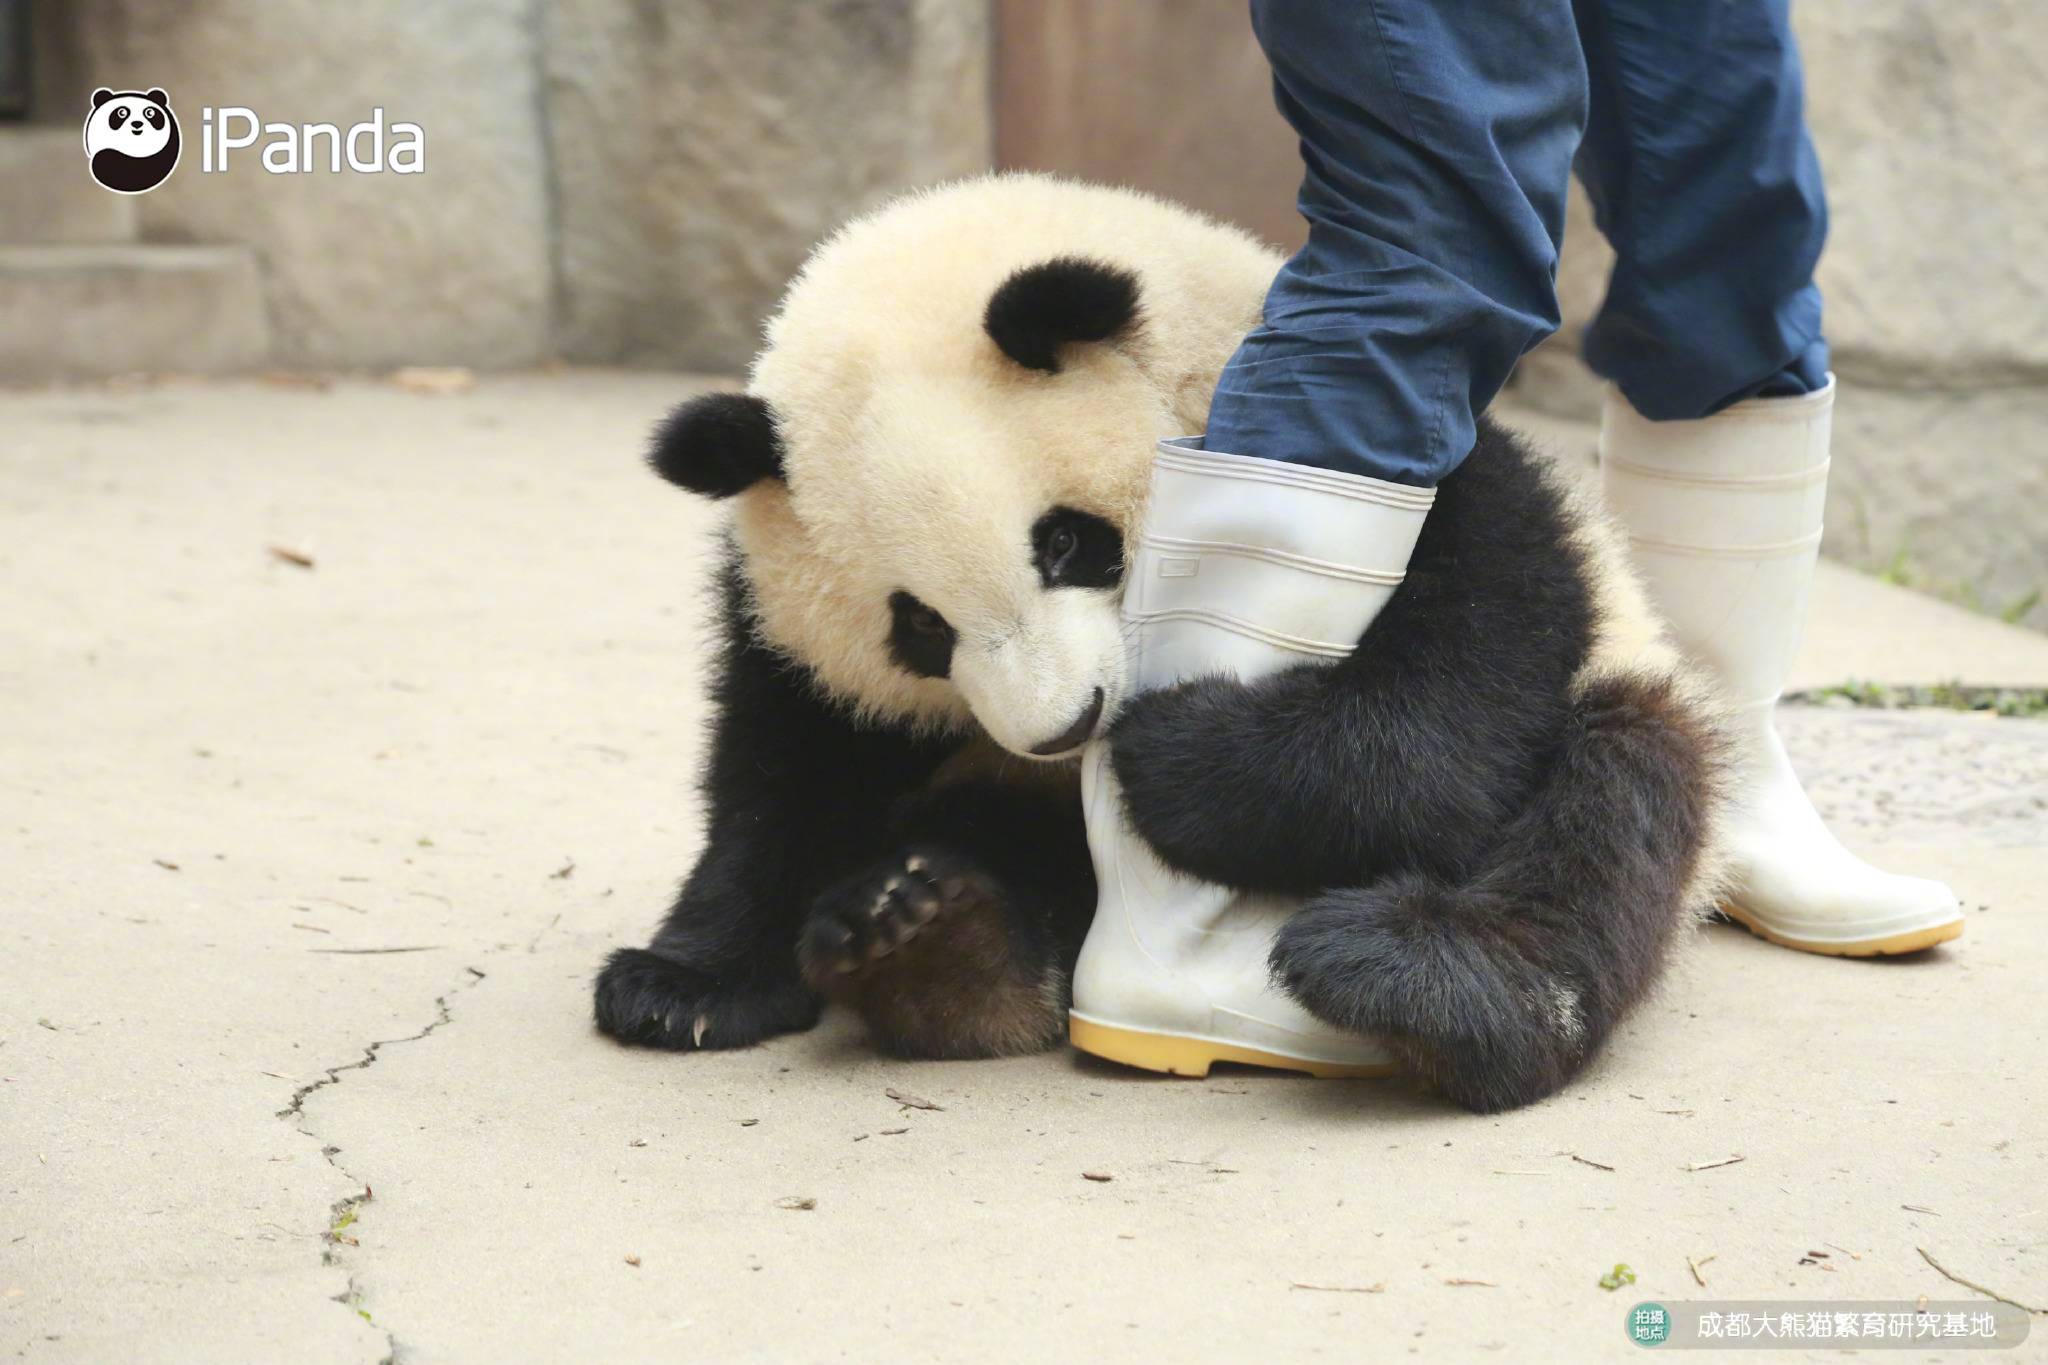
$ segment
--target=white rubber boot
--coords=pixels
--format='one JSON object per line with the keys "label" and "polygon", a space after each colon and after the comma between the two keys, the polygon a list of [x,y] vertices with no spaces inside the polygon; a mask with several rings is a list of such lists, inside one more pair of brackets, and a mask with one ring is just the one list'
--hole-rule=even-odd
{"label": "white rubber boot", "polygon": [[[1250,679],[1304,662],[1346,657],[1401,580],[1434,492],[1329,471],[1203,451],[1198,437],[1159,446],[1145,526],[1131,564],[1122,610],[1132,649],[1132,684],[1140,691],[1219,672]],[[1154,1071],[1201,1076],[1218,1060],[1343,1076],[1388,1074],[1393,1061],[1377,1042],[1324,1025],[1270,984],[1267,958],[1275,932],[1300,905],[1291,899],[1244,895],[1169,871],[1128,826],[1105,742],[1096,742],[1083,756],[1086,823],[1099,881],[1099,906],[1075,972],[1070,1032],[1078,1049]]]}
{"label": "white rubber boot", "polygon": [[1860,956],[1912,952],[1958,936],[1965,926],[1954,894],[1941,883],[1880,872],[1845,850],[1827,830],[1797,781],[1774,727],[1773,712],[1800,641],[1822,530],[1834,384],[1801,397],[1748,400],[1703,420],[1655,422],[1640,417],[1617,392],[1608,394],[1599,441],[1607,504],[1629,530],[1636,563],[1681,646],[1716,673],[1739,709],[1735,729],[1748,794],[1730,818],[1731,892],[1726,912],[1769,941],[1815,953]]}

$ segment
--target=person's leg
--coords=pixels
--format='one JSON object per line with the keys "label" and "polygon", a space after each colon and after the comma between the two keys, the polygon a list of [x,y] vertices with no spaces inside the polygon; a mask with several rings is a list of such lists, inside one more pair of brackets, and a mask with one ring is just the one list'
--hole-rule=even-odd
{"label": "person's leg", "polygon": [[[1248,679],[1347,657],[1402,578],[1440,481],[1474,446],[1475,420],[1522,352],[1557,324],[1553,277],[1571,158],[1585,113],[1584,75],[1568,0],[1254,1],[1253,20],[1274,68],[1277,102],[1300,133],[1309,242],[1272,284],[1263,319],[1221,376],[1203,441],[1167,442],[1156,459],[1145,525],[1131,550],[1123,602],[1134,688],[1145,691],[1203,675]],[[1273,935],[1300,907],[1282,897],[1253,895],[1172,872],[1130,826],[1105,742],[1084,757],[1085,815],[1101,893],[1073,983],[1072,1035],[1077,1048],[1129,1064],[1201,1075],[1217,1059],[1334,1074],[1380,1073],[1392,1062],[1379,1042],[1320,1020],[1271,983]]]}
{"label": "person's leg", "polygon": [[1298,133],[1305,172],[1298,203],[1310,236],[1272,284],[1262,325],[1246,338],[1220,378],[1209,417],[1207,448],[1430,487],[1458,464],[1474,445],[1474,416],[1490,402],[1521,355],[1559,325],[1554,280],[1571,161],[1586,119],[1585,74],[1569,0],[1360,0],[1356,3],[1252,0],[1253,27],[1272,65],[1277,106]]}
{"label": "person's leg", "polygon": [[1585,339],[1588,363],[1614,385],[1603,420],[1600,454],[1608,502],[1629,530],[1637,564],[1680,644],[1715,671],[1736,707],[1734,730],[1746,798],[1726,832],[1731,867],[1728,913],[1770,940],[1819,953],[1859,955],[1913,951],[1956,936],[1964,925],[1953,894],[1939,883],[1881,872],[1846,852],[1827,830],[1801,788],[1773,726],[1774,706],[1796,655],[1820,543],[1833,391],[1813,274],[1827,226],[1819,169],[1803,120],[1801,74],[1785,0],[1734,0],[1709,6],[1675,7],[1646,0],[1578,0],[1592,90],[1592,123],[1578,163],[1601,225],[1618,253],[1608,297]]}
{"label": "person's leg", "polygon": [[1803,77],[1785,0],[1757,0],[1679,7],[1641,0],[1575,0],[1590,80],[1591,118],[1576,164],[1601,229],[1618,254],[1605,301],[1583,339],[1587,363],[1653,421],[1701,418],[1751,396],[1794,396],[1825,388],[1828,358],[1814,273],[1828,227],[1819,163],[1803,119]]}

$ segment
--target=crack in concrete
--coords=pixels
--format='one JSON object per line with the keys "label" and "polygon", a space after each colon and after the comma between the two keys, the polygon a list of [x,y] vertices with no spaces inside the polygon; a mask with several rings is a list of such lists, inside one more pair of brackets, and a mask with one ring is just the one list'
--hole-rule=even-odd
{"label": "crack in concrete", "polygon": [[[377,1365],[394,1365],[399,1355],[399,1343],[391,1330],[377,1323],[362,1303],[356,1277],[338,1255],[338,1247],[359,1245],[356,1239],[342,1236],[345,1229],[355,1224],[359,1208],[374,1199],[372,1187],[336,1159],[342,1148],[323,1142],[320,1153],[329,1166],[352,1182],[362,1186],[361,1193],[345,1196],[331,1204],[328,1227],[320,1234],[323,1240],[322,1265],[340,1267],[347,1271],[345,1288],[332,1299],[352,1309],[385,1337],[386,1351]],[[310,1095],[339,1083],[345,1073],[364,1070],[375,1064],[384,1048],[423,1040],[453,1020],[449,999],[485,980],[488,974],[474,967],[465,967],[471,978],[434,998],[435,1018],[414,1034],[368,1043],[357,1060],[326,1069],[321,1078],[295,1089],[287,1106],[275,1112],[277,1118],[294,1123],[300,1133],[317,1141],[320,1137],[307,1124],[303,1108]]]}

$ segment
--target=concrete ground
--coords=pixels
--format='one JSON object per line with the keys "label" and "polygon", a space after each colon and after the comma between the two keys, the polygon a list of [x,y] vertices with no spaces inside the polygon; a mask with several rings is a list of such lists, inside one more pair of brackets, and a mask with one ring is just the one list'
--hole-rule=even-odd
{"label": "concrete ground", "polygon": [[[1401,1082],[1314,1082],[1233,1070],[1196,1082],[1133,1075],[1063,1053],[985,1064],[904,1064],[874,1056],[844,1019],[749,1052],[680,1057],[615,1048],[588,1025],[588,980],[609,946],[643,940],[695,845],[705,510],[635,467],[643,431],[687,386],[673,377],[575,373],[494,379],[453,394],[381,384],[189,383],[0,394],[0,1222],[0,1350],[61,1361],[907,1360],[1123,1354],[1133,1359],[1623,1359],[1623,1312],[1638,1299],[1984,1299],[1931,1265],[2030,1306],[2048,1307],[2048,1171],[2040,982],[2048,973],[2048,722],[1787,707],[1788,741],[1848,841],[1884,862],[1951,880],[1971,908],[1963,940],[1908,961],[1868,963],[1801,956],[1716,927],[1587,1078],[1527,1111],[1473,1118]],[[2048,684],[2048,641],[1830,569],[1797,680]],[[1619,1262],[1638,1278],[1615,1292],[1597,1282]]]}

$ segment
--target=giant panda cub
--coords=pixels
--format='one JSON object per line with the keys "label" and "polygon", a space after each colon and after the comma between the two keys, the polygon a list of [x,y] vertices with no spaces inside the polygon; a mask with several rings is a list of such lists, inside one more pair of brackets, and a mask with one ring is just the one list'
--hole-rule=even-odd
{"label": "giant panda cub", "polygon": [[849,225],[814,251],[770,323],[746,390],[687,401],[656,431],[650,461],[672,483],[730,504],[705,847],[649,947],[615,951],[596,982],[596,1022],[621,1042],[684,1050],[739,1047],[814,1024],[825,1000],[857,1010],[878,1045],[907,1057],[978,1057],[1047,1049],[1064,1034],[1069,975],[1096,901],[1074,761],[1088,740],[1107,737],[1132,824],[1169,864],[1213,882],[1307,898],[1272,950],[1274,981],[1329,1024],[1375,1036],[1457,1102],[1492,1110],[1538,1099],[1573,1076],[1656,979],[1682,927],[1710,903],[1718,771],[1711,707],[1661,638],[1608,524],[1566,492],[1521,441],[1487,421],[1468,460],[1440,486],[1403,583],[1344,663],[1300,667],[1247,685],[1221,676],[1131,696],[1118,610],[1125,555],[1141,524],[1155,440],[1202,430],[1217,373],[1258,314],[1279,259],[1243,234],[1144,195],[1035,176],[998,174],[903,198]]}

